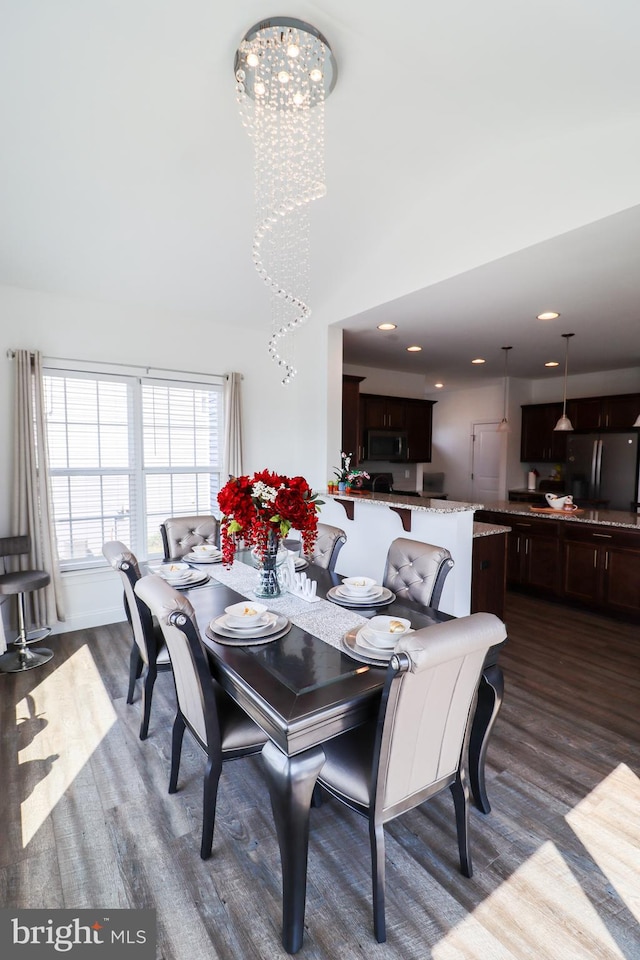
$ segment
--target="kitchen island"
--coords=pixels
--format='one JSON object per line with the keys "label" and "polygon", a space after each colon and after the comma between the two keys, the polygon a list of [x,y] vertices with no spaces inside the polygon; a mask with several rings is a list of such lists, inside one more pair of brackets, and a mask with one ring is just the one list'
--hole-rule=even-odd
{"label": "kitchen island", "polygon": [[535,505],[500,501],[487,504],[476,513],[476,520],[492,523],[505,523],[512,527],[507,539],[507,583],[509,587],[525,590],[547,598],[585,606],[603,613],[640,622],[640,514],[636,512],[590,508],[571,513],[561,511],[543,512]]}
{"label": "kitchen island", "polygon": [[320,495],[324,502],[320,515],[320,521],[345,529],[347,541],[338,558],[337,572],[352,575],[370,576],[382,583],[388,547],[395,538],[403,537],[447,547],[454,560],[454,565],[445,582],[440,607],[445,612],[458,616],[468,615],[470,611],[474,511],[481,509],[482,504],[381,493],[362,492],[352,493],[325,493]]}

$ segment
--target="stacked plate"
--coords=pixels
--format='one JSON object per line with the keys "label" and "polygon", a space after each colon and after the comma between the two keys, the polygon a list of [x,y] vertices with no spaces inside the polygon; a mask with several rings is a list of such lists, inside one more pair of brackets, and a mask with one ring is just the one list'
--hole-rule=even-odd
{"label": "stacked plate", "polygon": [[395,599],[395,595],[391,590],[376,583],[374,579],[366,577],[349,577],[344,579],[342,584],[331,588],[327,593],[327,599],[345,606],[356,607],[371,607],[387,605]]}
{"label": "stacked plate", "polygon": [[221,643],[233,643],[237,645],[255,645],[275,640],[287,633],[291,625],[289,620],[284,616],[271,612],[261,604],[249,601],[244,601],[225,608],[225,613],[210,622],[209,627],[213,639]]}
{"label": "stacked plate", "polygon": [[352,630],[345,634],[342,641],[344,649],[354,658],[373,665],[386,665],[393,654],[396,645],[399,639],[412,633],[410,621],[400,618],[380,616],[371,619],[366,625]]}
{"label": "stacked plate", "polygon": [[172,586],[177,589],[184,589],[207,582],[209,578],[207,574],[193,569],[187,563],[181,562],[162,564],[157,570],[158,574]]}
{"label": "stacked plate", "polygon": [[220,550],[213,545],[205,544],[201,544],[193,547],[191,551],[186,557],[187,560],[199,563],[218,563],[222,562],[222,554]]}

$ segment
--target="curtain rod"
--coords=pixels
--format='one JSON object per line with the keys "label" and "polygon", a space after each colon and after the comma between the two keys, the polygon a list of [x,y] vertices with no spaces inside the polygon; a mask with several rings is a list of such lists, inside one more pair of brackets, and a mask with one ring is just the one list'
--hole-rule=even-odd
{"label": "curtain rod", "polygon": [[[204,373],[200,371],[193,371],[179,370],[127,363],[122,365],[132,369],[137,369],[144,370],[148,376],[152,371],[160,373],[169,373],[203,377],[220,376],[228,379],[230,374],[220,374]],[[118,362],[93,360],[89,361],[85,359],[81,360],[74,358],[47,357],[47,359],[62,363],[72,363],[77,364],[88,363],[109,366],[119,366]],[[14,359],[16,352],[14,349],[7,349],[6,353],[7,359]],[[240,379],[244,379],[243,374]]]}

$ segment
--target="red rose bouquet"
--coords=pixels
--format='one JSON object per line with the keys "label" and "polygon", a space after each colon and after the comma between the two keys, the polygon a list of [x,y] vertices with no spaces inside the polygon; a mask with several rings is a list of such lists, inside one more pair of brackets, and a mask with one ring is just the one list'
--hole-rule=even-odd
{"label": "red rose bouquet", "polygon": [[298,476],[290,478],[263,469],[251,476],[242,476],[230,479],[218,494],[218,503],[223,515],[221,523],[221,542],[224,565],[232,564],[238,542],[242,541],[246,547],[254,547],[263,558],[269,539],[286,537],[292,527],[301,532],[304,553],[310,552],[317,537],[318,508],[321,503],[311,489],[304,478]]}

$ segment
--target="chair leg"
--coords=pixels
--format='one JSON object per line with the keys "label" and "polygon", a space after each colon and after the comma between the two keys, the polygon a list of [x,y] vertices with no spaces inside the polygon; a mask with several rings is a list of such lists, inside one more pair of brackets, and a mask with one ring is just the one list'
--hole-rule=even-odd
{"label": "chair leg", "polygon": [[373,901],[374,933],[378,942],[382,943],[386,941],[385,896],[385,852],[384,829],[383,824],[375,824],[371,818],[369,824],[371,854]]}
{"label": "chair leg", "polygon": [[140,677],[144,664],[140,655],[138,646],[134,640],[133,642],[130,657],[129,685],[127,697],[127,704],[133,703],[136,680]]}
{"label": "chair leg", "polygon": [[181,713],[177,712],[175,719],[172,734],[172,748],[171,765],[169,787],[169,793],[175,793],[177,790],[177,785],[181,754],[181,750],[185,727],[185,723]]}
{"label": "chair leg", "polygon": [[[18,624],[19,630],[17,638],[14,642],[15,650],[4,654],[0,657],[0,672],[20,672],[40,666],[53,658],[53,651],[44,647],[32,649],[27,646],[29,641],[26,627],[25,594],[21,592],[17,595],[18,611]],[[47,627],[42,635],[47,636],[51,629]],[[34,636],[34,640],[39,638]]]}
{"label": "chair leg", "polygon": [[222,765],[220,760],[215,761],[209,756],[207,762],[204,778],[203,793],[203,823],[200,856],[204,861],[210,857],[212,848],[215,820],[218,786]]}
{"label": "chair leg", "polygon": [[461,871],[463,875],[470,878],[473,874],[471,854],[469,839],[469,807],[470,791],[466,776],[458,774],[457,778],[450,786],[455,808],[456,823]]}
{"label": "chair leg", "polygon": [[143,686],[142,699],[142,716],[139,736],[142,741],[147,738],[153,689],[157,675],[157,668],[155,663],[149,663]]}

